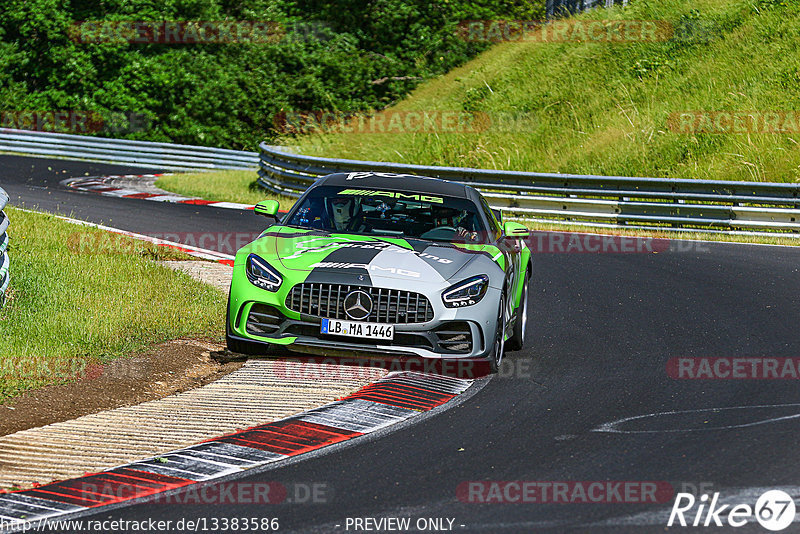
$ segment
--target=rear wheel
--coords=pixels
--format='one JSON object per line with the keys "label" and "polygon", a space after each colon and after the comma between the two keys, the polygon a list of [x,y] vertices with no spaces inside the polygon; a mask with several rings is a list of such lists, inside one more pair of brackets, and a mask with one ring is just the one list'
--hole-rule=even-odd
{"label": "rear wheel", "polygon": [[499,304],[499,308],[497,322],[497,327],[492,354],[489,359],[489,365],[491,373],[496,373],[499,371],[502,361],[505,348],[505,335],[506,325],[505,316],[506,296],[505,291],[501,296]]}
{"label": "rear wheel", "polygon": [[529,279],[527,271],[524,278],[520,304],[517,308],[515,314],[515,321],[512,335],[509,339],[506,345],[509,351],[517,351],[523,349],[526,339],[527,314],[528,296],[528,285]]}

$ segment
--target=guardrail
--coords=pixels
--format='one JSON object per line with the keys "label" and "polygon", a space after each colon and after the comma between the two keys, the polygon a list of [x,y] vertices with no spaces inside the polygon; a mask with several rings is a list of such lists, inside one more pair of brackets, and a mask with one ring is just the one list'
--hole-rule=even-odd
{"label": "guardrail", "polygon": [[641,228],[685,229],[722,232],[738,231],[761,232],[800,232],[800,184],[624,177],[484,170],[467,168],[427,166],[313,157],[289,153],[279,148],[262,143],[260,147],[259,184],[272,192],[297,197],[320,176],[336,172],[368,171],[422,175],[466,183],[479,189],[493,207],[513,217],[545,222],[571,222],[584,225]]}
{"label": "guardrail", "polygon": [[0,129],[0,152],[7,152],[122,164],[146,168],[154,168],[168,170],[189,171],[223,169],[255,169],[258,165],[258,153],[208,147],[116,139],[57,133],[9,129]]}
{"label": "guardrail", "polygon": [[3,210],[8,202],[9,198],[4,190],[0,187],[0,308],[5,304],[5,296],[10,280],[10,262],[7,251],[9,240],[7,232],[9,221]]}

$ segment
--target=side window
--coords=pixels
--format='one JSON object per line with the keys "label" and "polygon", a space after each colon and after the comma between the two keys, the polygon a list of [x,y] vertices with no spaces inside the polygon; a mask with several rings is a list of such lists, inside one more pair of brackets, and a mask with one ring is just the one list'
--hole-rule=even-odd
{"label": "side window", "polygon": [[485,198],[481,197],[481,204],[488,220],[490,227],[489,231],[493,233],[493,237],[495,240],[500,238],[501,230],[500,225],[495,216],[493,211],[488,204]]}

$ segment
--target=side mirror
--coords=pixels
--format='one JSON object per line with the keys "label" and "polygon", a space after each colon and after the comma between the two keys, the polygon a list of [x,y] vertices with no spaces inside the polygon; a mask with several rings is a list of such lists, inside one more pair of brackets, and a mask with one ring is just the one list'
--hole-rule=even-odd
{"label": "side mirror", "polygon": [[254,208],[254,213],[264,216],[269,217],[276,217],[279,207],[279,202],[275,200],[265,200],[256,204]]}
{"label": "side mirror", "polygon": [[530,236],[530,230],[522,224],[514,222],[508,221],[503,226],[503,233],[505,237],[510,238],[522,239],[526,238]]}

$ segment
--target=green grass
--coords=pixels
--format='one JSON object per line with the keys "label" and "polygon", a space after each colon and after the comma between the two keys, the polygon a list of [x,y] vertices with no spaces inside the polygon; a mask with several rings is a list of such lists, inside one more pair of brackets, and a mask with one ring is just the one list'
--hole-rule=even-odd
{"label": "green grass", "polygon": [[493,122],[489,130],[472,134],[320,134],[284,139],[283,144],[298,145],[303,154],[421,164],[547,172],[789,182],[800,181],[800,134],[682,134],[668,129],[669,114],[690,110],[781,111],[800,110],[800,3],[771,0],[634,0],[628,8],[589,12],[579,17],[669,21],[681,36],[664,42],[615,44],[586,42],[554,43],[502,43],[467,64],[421,86],[393,110],[456,110],[484,112],[506,120]]}
{"label": "green grass", "polygon": [[274,199],[280,202],[282,211],[287,209],[295,202],[292,198],[275,195],[260,188],[257,184],[257,173],[253,171],[228,170],[212,172],[191,174],[177,174],[159,178],[155,184],[159,188],[179,194],[214,201],[236,202],[246,204],[255,204],[260,201],[268,199]]}
{"label": "green grass", "polygon": [[152,260],[183,259],[183,255],[172,250],[59,220],[52,216],[8,208],[12,280],[6,305],[0,312],[0,402],[30,389],[71,380],[82,374],[87,365],[104,362],[129,355],[165,340],[188,336],[218,340],[222,337],[225,297],[222,293],[183,274],[157,264]]}

